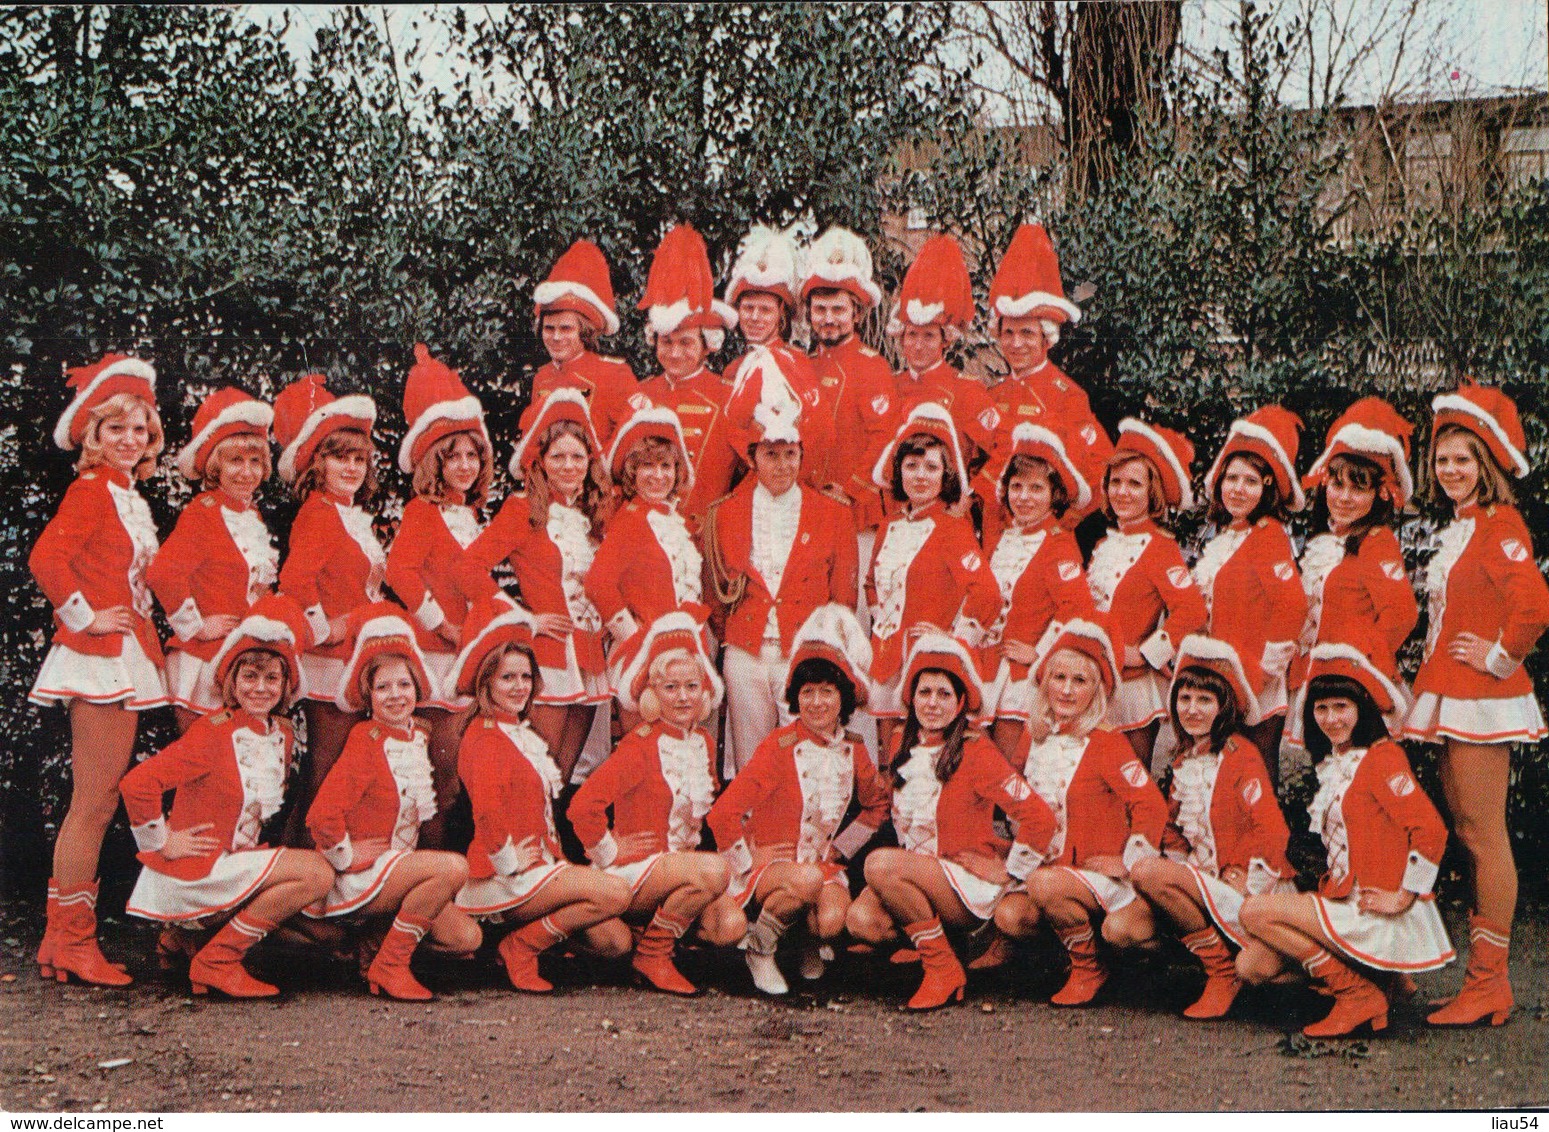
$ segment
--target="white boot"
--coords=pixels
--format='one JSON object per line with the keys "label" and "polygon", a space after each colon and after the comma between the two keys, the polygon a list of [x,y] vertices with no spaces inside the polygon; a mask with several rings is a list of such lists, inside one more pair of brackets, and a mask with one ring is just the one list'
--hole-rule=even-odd
{"label": "white boot", "polygon": [[765,910],[749,930],[741,945],[745,951],[745,959],[754,983],[758,990],[768,995],[783,995],[789,992],[789,988],[775,961],[775,954],[779,940],[786,926]]}

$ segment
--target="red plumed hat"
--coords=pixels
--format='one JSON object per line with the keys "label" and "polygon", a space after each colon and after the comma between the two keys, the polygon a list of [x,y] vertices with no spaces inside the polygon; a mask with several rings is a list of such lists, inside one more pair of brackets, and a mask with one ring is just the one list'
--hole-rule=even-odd
{"label": "red plumed hat", "polygon": [[899,335],[907,324],[919,327],[938,326],[953,332],[961,332],[974,318],[975,310],[970,277],[957,241],[950,236],[938,235],[926,241],[904,278],[888,328],[890,334]]}
{"label": "red plumed hat", "polygon": [[122,354],[107,354],[98,361],[85,366],[69,368],[65,385],[74,392],[72,401],[59,418],[52,437],[60,449],[71,449],[79,447],[85,434],[91,409],[121,393],[130,393],[154,407],[156,372],[149,362]]}
{"label": "red plumed hat", "polygon": [[1432,403],[1433,412],[1432,443],[1438,429],[1448,424],[1456,424],[1474,433],[1486,446],[1502,469],[1517,479],[1525,476],[1531,469],[1526,457],[1526,438],[1514,401],[1499,388],[1475,384],[1471,380],[1452,393],[1437,396]]}
{"label": "red plumed hat", "polygon": [[1023,223],[1017,230],[1001,261],[990,287],[989,302],[991,312],[998,317],[1039,317],[1061,322],[1079,322],[1081,310],[1065,297],[1056,253],[1049,235],[1041,225]]}
{"label": "red plumed hat", "polygon": [[816,290],[842,290],[854,297],[863,312],[879,304],[882,299],[882,292],[873,279],[873,264],[871,255],[863,240],[853,231],[837,226],[828,229],[808,248],[806,274],[801,286],[801,297],[804,302]]}
{"label": "red plumed hat", "polygon": [[1299,448],[1299,435],[1303,422],[1296,414],[1278,405],[1269,405],[1233,422],[1221,451],[1205,478],[1207,495],[1213,499],[1217,477],[1233,455],[1245,453],[1256,455],[1265,461],[1271,469],[1280,495],[1290,511],[1301,511],[1307,502],[1294,467]]}
{"label": "red plumed hat", "polygon": [[1383,475],[1382,493],[1391,500],[1396,509],[1401,509],[1414,494],[1414,484],[1408,464],[1413,427],[1383,399],[1373,396],[1357,400],[1332,424],[1328,432],[1324,449],[1303,479],[1304,488],[1313,489],[1326,481],[1328,462],[1339,455],[1357,456],[1376,464]]}
{"label": "red plumed hat", "polygon": [[554,264],[547,278],[534,289],[535,314],[537,318],[550,311],[570,311],[578,314],[604,335],[616,334],[620,326],[608,265],[602,251],[592,242],[582,239],[574,242]]}
{"label": "red plumed hat", "polygon": [[330,434],[341,429],[354,429],[369,435],[377,417],[375,406],[370,396],[359,394],[336,397],[327,390],[324,374],[309,374],[290,384],[277,395],[274,406],[274,437],[282,448],[277,467],[281,479],[289,485],[309,465],[318,445]]}
{"label": "red plumed hat", "polygon": [[176,464],[182,476],[195,481],[202,479],[209,457],[220,443],[234,436],[249,435],[268,441],[270,426],[275,416],[271,407],[240,389],[228,386],[217,390],[203,401],[193,419],[193,437],[177,457]]}
{"label": "red plumed hat", "polygon": [[407,377],[403,398],[403,409],[408,428],[400,447],[399,458],[400,471],[410,474],[433,445],[450,435],[461,432],[474,432],[482,437],[487,450],[490,443],[481,403],[466,389],[457,372],[431,356],[425,343],[416,343],[414,350],[416,360]]}
{"label": "red plumed hat", "polygon": [[448,676],[448,688],[460,696],[473,697],[480,667],[491,652],[508,643],[520,643],[531,649],[536,632],[536,624],[532,614],[505,595],[501,594],[473,603],[462,626],[464,643]]}
{"label": "red plumed hat", "polygon": [[691,225],[683,224],[671,228],[662,239],[653,257],[644,293],[637,308],[647,312],[647,334],[652,338],[684,328],[698,328],[704,331],[707,344],[712,351],[719,349],[724,340],[725,331],[737,325],[736,311],[714,297],[713,280],[706,245],[699,233]]}
{"label": "red plumed hat", "polygon": [[1074,618],[1066,622],[1051,624],[1044,637],[1049,641],[1047,647],[1042,647],[1031,677],[1035,685],[1041,683],[1050,660],[1058,651],[1071,650],[1088,657],[1098,666],[1100,679],[1106,692],[1111,695],[1116,687],[1120,671],[1111,637],[1105,620],[1098,618],[1088,619]]}
{"label": "red plumed hat", "polygon": [[1262,720],[1262,710],[1253,689],[1261,672],[1257,664],[1244,657],[1228,642],[1201,634],[1190,634],[1180,643],[1174,663],[1173,685],[1177,684],[1178,674],[1188,667],[1199,667],[1211,671],[1224,680],[1232,689],[1245,723],[1251,726]]}

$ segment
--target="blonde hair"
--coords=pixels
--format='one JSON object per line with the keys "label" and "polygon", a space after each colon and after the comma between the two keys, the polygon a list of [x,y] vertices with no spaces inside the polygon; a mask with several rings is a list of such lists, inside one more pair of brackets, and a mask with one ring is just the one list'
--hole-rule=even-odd
{"label": "blonde hair", "polygon": [[377,672],[391,662],[398,662],[404,664],[416,687],[416,707],[421,706],[429,694],[429,688],[425,686],[416,666],[408,656],[400,652],[384,652],[371,657],[363,666],[357,681],[357,690],[363,709],[369,718],[371,714],[372,704],[371,690]]}
{"label": "blonde hair", "polygon": [[220,476],[226,458],[254,452],[261,457],[264,481],[268,479],[272,471],[272,462],[269,444],[264,437],[251,433],[239,433],[222,439],[212,450],[206,459],[201,486],[206,490],[217,490],[220,485]]}
{"label": "blonde hair", "polygon": [[648,461],[654,461],[670,455],[675,469],[675,483],[670,498],[681,498],[689,481],[690,470],[678,445],[659,437],[644,437],[633,446],[624,459],[619,478],[618,485],[625,500],[633,499],[637,494],[636,477],[639,467]]}
{"label": "blonde hair", "polygon": [[449,489],[444,476],[445,463],[458,439],[465,437],[471,441],[480,460],[480,471],[463,502],[470,507],[478,508],[486,501],[493,473],[492,455],[489,444],[482,433],[475,428],[450,434],[435,442],[414,467],[412,486],[415,495],[437,505],[446,502]]}
{"label": "blonde hair", "polygon": [[1446,423],[1438,429],[1432,445],[1431,456],[1426,465],[1427,491],[1431,498],[1447,502],[1446,494],[1440,488],[1435,475],[1435,451],[1441,441],[1454,436],[1461,436],[1480,469],[1473,502],[1482,507],[1497,505],[1515,506],[1516,498],[1509,477],[1481,437],[1469,428],[1457,423]]}
{"label": "blonde hair", "polygon": [[298,689],[298,675],[281,654],[271,649],[260,647],[251,647],[242,651],[228,667],[220,688],[220,699],[225,708],[235,710],[240,707],[236,694],[236,681],[240,670],[260,660],[278,661],[285,673],[285,686],[280,700],[270,715],[287,710],[293,702]]}
{"label": "blonde hair", "polygon": [[325,488],[325,478],[322,462],[325,457],[335,457],[358,451],[366,454],[366,476],[356,494],[355,503],[359,504],[372,498],[379,489],[375,466],[376,448],[366,433],[356,428],[341,428],[322,439],[314,451],[309,461],[296,480],[294,490],[296,497],[303,501],[314,492]]}
{"label": "blonde hair", "polygon": [[647,671],[647,687],[639,698],[639,713],[645,722],[650,723],[660,719],[662,713],[661,704],[653,686],[659,679],[665,679],[668,667],[673,663],[684,662],[692,664],[699,670],[704,686],[701,712],[697,722],[703,723],[711,713],[713,696],[710,683],[710,674],[701,658],[687,649],[678,648],[666,651],[652,660]]}
{"label": "blonde hair", "polygon": [[76,464],[77,473],[109,463],[103,452],[100,440],[100,428],[103,423],[127,415],[137,409],[145,411],[148,428],[148,440],[145,452],[135,466],[132,478],[141,480],[149,478],[154,472],[156,461],[164,447],[164,431],[156,406],[134,393],[120,392],[93,407],[88,411],[87,424],[82,438],[80,455]]}
{"label": "blonde hair", "polygon": [[[1079,738],[1085,737],[1098,727],[1106,716],[1109,704],[1109,694],[1101,678],[1101,671],[1095,659],[1076,649],[1061,648],[1043,661],[1046,678],[1049,664],[1056,656],[1067,655],[1078,659],[1086,668],[1094,683],[1094,695],[1088,707],[1064,733]],[[1034,740],[1041,742],[1055,730],[1054,714],[1041,680],[1032,687],[1028,729]]]}

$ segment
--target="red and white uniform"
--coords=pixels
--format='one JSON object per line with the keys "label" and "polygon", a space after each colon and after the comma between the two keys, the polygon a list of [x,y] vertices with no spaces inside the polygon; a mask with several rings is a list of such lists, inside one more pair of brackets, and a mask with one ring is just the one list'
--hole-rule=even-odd
{"label": "red and white uniform", "polygon": [[195,712],[217,711],[221,706],[219,689],[214,687],[210,662],[220,647],[221,639],[196,639],[206,617],[226,615],[244,617],[257,599],[273,592],[278,579],[279,553],[257,507],[239,503],[217,489],[196,495],[185,507],[172,533],[151,564],[146,576],[176,635],[168,647],[166,669],[173,704]]}
{"label": "red and white uniform", "polygon": [[[997,430],[1002,426],[1002,419],[981,382],[964,376],[943,361],[918,375],[907,368],[894,374],[894,426],[901,424],[916,405],[931,402],[948,409],[959,435],[959,444],[967,455],[976,449],[988,455],[993,452]],[[964,484],[965,493],[970,485]]]}
{"label": "red and white uniform", "polygon": [[534,638],[533,647],[540,667],[543,686],[534,703],[552,705],[605,703],[610,693],[605,668],[603,619],[584,585],[599,548],[589,519],[579,508],[551,499],[543,526],[534,524],[530,498],[523,492],[509,496],[488,527],[467,550],[463,562],[464,587],[472,594],[488,597],[496,590],[489,571],[503,559],[509,563],[525,607],[535,614],[559,614],[569,617],[575,628],[564,641],[542,633]]}
{"label": "red and white uniform", "polygon": [[1287,676],[1307,614],[1308,603],[1295,562],[1293,549],[1284,527],[1273,518],[1263,517],[1253,524],[1234,520],[1205,545],[1192,572],[1206,606],[1208,635],[1231,644],[1239,656],[1251,659],[1259,668],[1260,680],[1253,690],[1264,719],[1286,711],[1288,703]]}
{"label": "red and white uniform", "polygon": [[587,397],[590,416],[604,448],[611,443],[614,433],[638,409],[650,403],[636,376],[624,360],[583,350],[578,356],[563,363],[548,362],[537,370],[533,378],[531,404],[541,404],[555,389],[577,388]]}
{"label": "red and white uniform", "polygon": [[635,499],[619,509],[611,518],[584,581],[585,592],[597,609],[605,625],[622,627],[624,644],[614,649],[609,659],[609,672],[615,680],[633,655],[651,624],[669,611],[686,611],[702,623],[709,612],[703,601],[703,559],[683,517],[674,506],[649,505]]}
{"label": "red and white uniform", "polygon": [[985,631],[981,656],[981,673],[991,677],[986,686],[985,717],[1027,721],[1030,709],[1030,689],[1027,680],[1029,666],[1002,656],[1004,642],[1009,640],[1037,646],[1051,623],[1076,618],[1091,619],[1093,604],[1075,538],[1052,513],[1027,531],[1013,523],[986,543],[990,547],[989,566],[997,581],[1001,598],[1000,613]]}
{"label": "red and white uniform", "polygon": [[[543,739],[523,719],[482,717],[470,722],[459,749],[458,770],[472,807],[475,834],[467,852],[470,879],[456,897],[456,904],[475,917],[499,919],[502,914],[523,904],[567,867],[555,827],[552,806],[564,783]],[[519,870],[517,847],[526,843],[542,854],[537,862]]]}
{"label": "red and white uniform", "polygon": [[[941,746],[916,746],[898,772],[903,781],[893,790],[892,815],[901,848],[937,858],[949,883],[971,913],[986,921],[1010,885],[983,879],[953,859],[962,853],[973,853],[1002,860],[1015,859],[1031,865],[1048,857],[1056,820],[1048,807],[1010,766],[997,747],[980,733],[969,733],[958,769],[946,783],[940,782],[932,763]],[[1010,844],[995,831],[994,812],[998,807],[1017,825],[1016,843]]]}
{"label": "red and white uniform", "polygon": [[[725,851],[741,848],[750,871],[732,880],[732,891],[744,906],[751,900],[764,869],[779,859],[824,866],[825,883],[848,884],[841,860],[855,855],[874,835],[889,815],[890,791],[859,736],[846,731],[834,736],[820,736],[799,719],[769,734],[715,803],[706,817],[718,847]],[[841,834],[839,829],[852,799],[859,803],[860,812]]]}
{"label": "red and white uniform", "polygon": [[1086,574],[1096,610],[1107,615],[1114,647],[1122,666],[1125,648],[1138,647],[1145,663],[1136,667],[1125,665],[1108,713],[1108,724],[1120,731],[1138,729],[1167,716],[1168,670],[1180,640],[1203,629],[1207,616],[1204,599],[1190,574],[1174,538],[1148,518],[1113,529],[1096,545]]}
{"label": "red and white uniform", "polygon": [[[54,609],[54,639],[28,698],[43,705],[80,699],[97,704],[120,703],[129,710],[146,710],[168,703],[161,646],[152,621],[152,594],[146,575],[160,545],[148,505],[125,474],[104,465],[85,471],[69,486],[58,510],[35,542],[28,560],[29,570]],[[129,607],[136,619],[133,632],[93,635],[86,632],[98,612],[117,606]]]}
{"label": "red and white uniform", "polygon": [[[1549,625],[1549,588],[1535,561],[1530,533],[1516,508],[1503,505],[1487,507],[1465,506],[1440,534],[1440,546],[1427,568],[1428,626],[1424,660],[1414,682],[1415,701],[1404,724],[1404,737],[1437,742],[1450,738],[1476,743],[1535,742],[1549,734],[1528,674],[1520,663]],[[1488,674],[1454,659],[1446,646],[1465,631],[1495,643],[1488,657]]]}
{"label": "red and white uniform", "polygon": [[[1106,431],[1093,415],[1086,392],[1048,359],[1027,374],[1010,376],[989,388],[988,398],[999,419],[994,432],[992,458],[984,472],[997,478],[1012,449],[1012,430],[1020,423],[1042,424],[1062,436],[1081,439],[1079,445],[1067,445],[1077,469],[1089,484],[1100,485],[1113,445]],[[987,517],[992,513],[995,500],[994,485],[990,482],[984,495]],[[1081,515],[1068,516],[1073,524]]]}
{"label": "red and white uniform", "polygon": [[1026,733],[1019,751],[1024,761],[1022,776],[1054,815],[1054,832],[1042,857],[1042,866],[1064,867],[1090,889],[1107,912],[1114,912],[1133,901],[1137,894],[1128,880],[1116,879],[1086,867],[1094,857],[1120,857],[1126,870],[1140,858],[1159,855],[1168,816],[1167,803],[1126,740],[1114,730],[1098,729],[1083,737],[1054,733],[1038,744]]}
{"label": "red and white uniform", "polygon": [[[257,718],[243,711],[222,710],[197,719],[185,735],[129,771],[119,785],[143,868],[126,908],[131,915],[191,927],[221,913],[234,911],[252,897],[270,874],[284,850],[262,844],[263,826],[280,810],[296,739],[288,721]],[[170,859],[162,854],[170,832],[209,824],[203,835],[219,841],[221,848],[206,854]],[[163,813],[163,796],[175,790],[170,818]]]}
{"label": "red and white uniform", "polygon": [[[861,532],[879,525],[883,515],[881,495],[868,476],[878,454],[892,436],[896,401],[892,371],[885,358],[854,334],[835,347],[819,347],[812,359],[824,402],[833,412],[835,437],[823,471],[828,481],[838,484],[855,504],[855,525]],[[815,458],[817,453],[804,453],[804,458]]]}
{"label": "red and white uniform", "polygon": [[[1446,828],[1434,805],[1417,784],[1402,748],[1384,739],[1368,749],[1354,748],[1342,754],[1331,753],[1317,766],[1318,790],[1309,808],[1312,830],[1321,836],[1327,851],[1327,869],[1314,895],[1321,926],[1342,953],[1357,962],[1384,970],[1427,971],[1450,963],[1455,955],[1436,907],[1432,891],[1447,838]],[[1407,912],[1394,917],[1359,910],[1361,889],[1412,892],[1418,896]]]}
{"label": "red and white uniform", "polygon": [[[315,844],[338,872],[320,917],[334,917],[359,911],[378,895],[394,867],[417,847],[420,825],[434,817],[438,809],[428,753],[428,731],[416,724],[403,731],[368,720],[354,726],[339,758],[326,777],[305,819]],[[354,849],[358,842],[385,839],[389,848],[374,857],[364,858]]]}
{"label": "red and white uniform", "polygon": [[786,666],[795,634],[815,608],[833,601],[853,608],[857,595],[856,537],[850,509],[800,483],[776,498],[750,475],[736,490],[713,505],[708,519],[719,555],[720,585],[742,585],[742,598],[727,611],[724,633],[727,650],[722,664],[728,688],[729,778],[747,765],[761,741],[782,722]]}
{"label": "red and white uniform", "polygon": [[1211,752],[1208,739],[1180,752],[1173,765],[1169,801],[1169,821],[1162,844],[1164,855],[1187,866],[1192,873],[1201,899],[1215,925],[1241,947],[1247,942],[1238,917],[1245,896],[1219,878],[1224,871],[1235,868],[1245,871],[1247,895],[1295,892],[1295,871],[1285,855],[1290,834],[1259,750],[1245,736],[1235,735],[1218,751]]}
{"label": "red and white uniform", "polygon": [[732,388],[715,371],[703,367],[694,374],[678,381],[660,373],[642,383],[641,390],[654,405],[672,410],[679,418],[693,473],[693,486],[679,506],[693,530],[697,531],[710,504],[728,492],[739,461],[732,447],[734,438],[726,412],[726,403]]}
{"label": "red and white uniform", "polygon": [[[636,892],[664,853],[698,851],[703,823],[716,797],[715,742],[704,727],[685,732],[660,721],[635,727],[616,747],[612,755],[586,779],[570,803],[568,817],[593,864],[626,880]],[[654,845],[643,853],[620,855],[617,842],[638,832],[650,834]],[[610,806],[614,812],[611,831],[606,813]]]}
{"label": "red and white uniform", "polygon": [[[326,641],[329,635],[329,621],[381,600],[387,557],[373,530],[373,516],[349,500],[320,489],[311,493],[299,508],[291,529],[288,550],[279,573],[279,591],[291,597],[303,608],[316,641]],[[352,647],[347,639],[315,646],[301,656],[309,699],[333,701]]]}
{"label": "red and white uniform", "polygon": [[[1000,588],[983,556],[968,519],[950,515],[939,500],[917,512],[903,514],[889,522],[877,540],[866,578],[866,594],[870,611],[874,656],[872,675],[876,685],[872,715],[898,719],[905,715],[899,682],[910,629],[925,622],[955,636],[978,637],[1000,611]],[[972,622],[965,632],[955,632],[960,622]]]}
{"label": "red and white uniform", "polygon": [[482,531],[476,511],[468,505],[449,503],[437,504],[418,496],[407,503],[385,562],[385,581],[396,596],[411,610],[418,629],[417,635],[434,687],[422,706],[455,711],[468,703],[444,686],[456,656],[456,648],[436,631],[446,623],[461,627],[470,602],[460,583],[462,557]]}
{"label": "red and white uniform", "polygon": [[[781,340],[764,346],[774,355],[780,370],[800,402],[800,415],[803,451],[801,481],[820,489],[831,481],[829,467],[836,450],[836,426],[833,403],[825,401],[824,392],[811,359]],[[729,390],[726,411],[728,441],[737,457],[745,462],[750,445],[762,437],[760,431],[754,424],[753,414],[760,398],[760,387],[757,381],[746,381],[737,389],[741,370],[752,352],[738,356],[722,373]]]}
{"label": "red and white uniform", "polygon": [[1347,553],[1348,537],[1326,531],[1307,540],[1299,563],[1308,612],[1299,637],[1298,655],[1290,671],[1290,687],[1297,690],[1287,717],[1286,740],[1300,745],[1302,738],[1302,696],[1311,650],[1317,643],[1347,644],[1358,649],[1391,681],[1400,688],[1397,653],[1418,621],[1418,606],[1405,569],[1397,536],[1387,527],[1375,527],[1363,537],[1356,555]]}

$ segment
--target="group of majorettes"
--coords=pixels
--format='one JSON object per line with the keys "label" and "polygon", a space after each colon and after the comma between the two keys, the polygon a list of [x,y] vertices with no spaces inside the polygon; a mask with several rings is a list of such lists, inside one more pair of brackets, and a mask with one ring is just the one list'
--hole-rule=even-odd
{"label": "group of majorettes", "polygon": [[[56,443],[79,451],[78,476],[29,559],[57,626],[32,698],[69,709],[73,794],[56,842],[40,970],[113,986],[131,980],[97,948],[94,912],[100,843],[122,797],[144,866],[127,910],[162,924],[161,960],[186,965],[194,989],[244,997],[278,993],[243,967],[244,952],[276,928],[355,955],[372,993],[430,998],[409,968],[418,945],[470,958],[492,937],[513,987],[546,992],[538,956],[558,946],[628,961],[651,987],[694,993],[673,960],[681,937],[742,949],[760,991],[787,991],[776,950],[789,933],[809,980],[846,947],[923,964],[916,1010],[962,998],[964,932],[980,945],[970,968],[1002,964],[1047,924],[1070,958],[1058,1005],[1091,1003],[1107,979],[1107,953],[1180,939],[1208,976],[1190,1018],[1222,1017],[1243,986],[1308,972],[1335,1000],[1314,1035],[1385,1026],[1390,1002],[1455,956],[1432,897],[1447,831],[1396,739],[1441,743],[1441,787],[1472,876],[1471,953],[1462,989],[1431,1022],[1503,1021],[1513,1006],[1506,962],[1517,884],[1505,820],[1511,746],[1547,735],[1523,661],[1549,622],[1549,595],[1509,483],[1529,470],[1515,405],[1497,389],[1470,384],[1434,400],[1429,469],[1455,513],[1426,569],[1428,639],[1411,692],[1396,659],[1419,614],[1392,524],[1413,496],[1409,425],[1376,397],[1349,406],[1305,478],[1297,474],[1299,419],[1275,405],[1236,420],[1204,481],[1213,532],[1191,570],[1165,522],[1192,506],[1193,445],[1176,431],[1128,417],[1111,443],[1079,388],[1047,359],[1062,326],[1077,319],[1043,229],[1020,228],[993,279],[988,305],[1007,376],[989,389],[946,365],[946,347],[975,314],[969,277],[954,240],[930,239],[904,279],[889,328],[906,367],[895,375],[855,326],[880,297],[862,241],[834,228],[802,255],[785,236],[755,228],[717,300],[703,240],[681,225],[661,241],[640,303],[663,372],[644,382],[595,347],[619,326],[607,265],[593,244],[576,243],[535,292],[536,326],[551,360],[538,371],[509,470],[519,486],[483,526],[494,462],[479,400],[421,345],[407,378],[399,465],[414,487],[388,549],[377,538],[372,399],[331,394],[318,374],[291,383],[270,407],[231,387],[204,400],[176,468],[200,487],[163,545],[135,483],[152,473],[163,443],[150,364],[115,354],[73,372]],[[1309,813],[1329,862],[1315,893],[1297,892],[1276,788],[1282,743],[1313,755],[1319,785]],[[270,474],[271,424],[282,478],[300,500],[283,563],[253,501]],[[131,769],[138,712],[172,704],[182,737]],[[462,792],[472,807],[472,843],[449,846],[445,817]],[[749,349],[719,374],[706,363],[738,320]],[[1311,492],[1311,535],[1298,557],[1284,523]],[[1084,558],[1074,526],[1100,507],[1109,529]],[[788,344],[798,314],[812,329],[811,355]],[[174,635],[165,655],[152,618],[154,598]],[[300,751],[286,712],[299,702],[306,728]]]}

